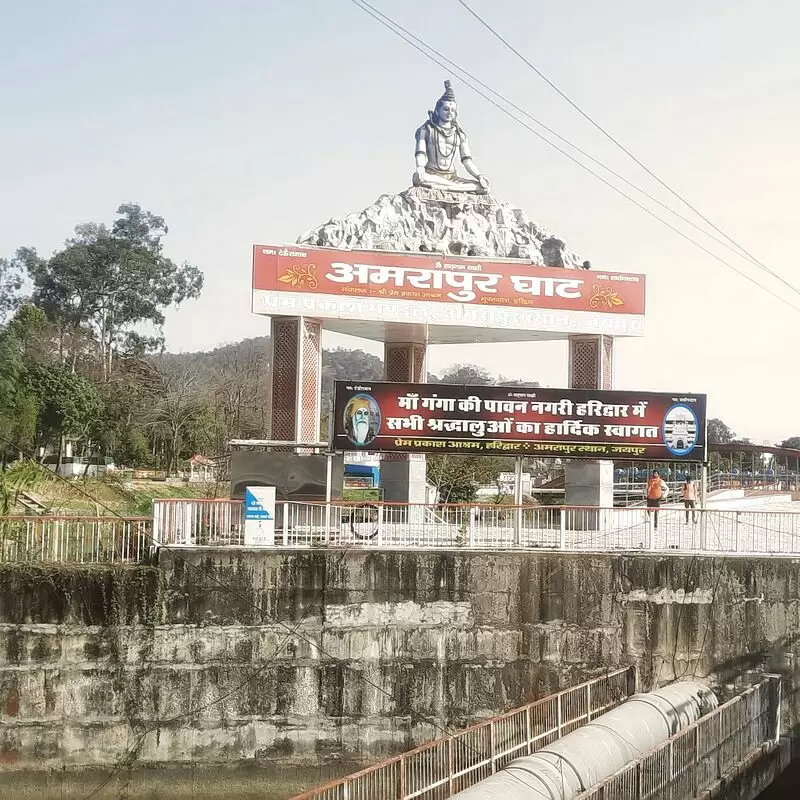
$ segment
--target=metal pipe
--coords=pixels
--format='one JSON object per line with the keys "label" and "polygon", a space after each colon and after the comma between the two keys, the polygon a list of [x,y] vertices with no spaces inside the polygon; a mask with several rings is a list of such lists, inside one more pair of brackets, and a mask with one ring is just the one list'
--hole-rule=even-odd
{"label": "metal pipe", "polygon": [[718,705],[716,697],[709,688],[698,682],[685,681],[676,683],[646,694],[635,695],[621,705],[533,754],[512,760],[500,771],[469,788],[453,796],[453,800],[569,800],[600,783],[631,762],[639,758],[677,733],[691,725]]}

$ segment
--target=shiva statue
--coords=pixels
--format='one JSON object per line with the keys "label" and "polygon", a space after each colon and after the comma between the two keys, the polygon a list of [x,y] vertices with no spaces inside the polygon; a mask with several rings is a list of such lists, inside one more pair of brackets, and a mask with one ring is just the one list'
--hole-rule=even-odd
{"label": "shiva statue", "polygon": [[[415,132],[416,146],[415,155],[416,169],[413,179],[413,186],[463,193],[487,194],[490,187],[489,181],[480,172],[472,159],[467,140],[467,135],[457,123],[457,105],[450,81],[444,81],[445,91],[436,104],[435,111],[428,111],[429,119]],[[468,179],[457,176],[454,166],[456,151],[465,169],[473,178]]]}

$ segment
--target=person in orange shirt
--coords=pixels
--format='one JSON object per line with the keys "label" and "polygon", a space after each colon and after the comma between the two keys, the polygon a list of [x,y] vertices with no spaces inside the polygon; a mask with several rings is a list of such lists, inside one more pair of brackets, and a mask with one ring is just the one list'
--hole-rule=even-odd
{"label": "person in orange shirt", "polygon": [[657,470],[653,470],[645,486],[645,495],[648,512],[653,515],[653,524],[654,530],[658,528],[658,510],[662,502],[667,496],[669,492],[669,488]]}

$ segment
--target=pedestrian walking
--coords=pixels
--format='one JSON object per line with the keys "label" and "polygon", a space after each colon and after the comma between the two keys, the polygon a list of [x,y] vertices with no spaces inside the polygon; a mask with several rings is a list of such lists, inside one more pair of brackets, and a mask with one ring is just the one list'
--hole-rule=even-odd
{"label": "pedestrian walking", "polygon": [[692,524],[696,524],[697,520],[697,513],[696,509],[697,497],[697,487],[695,481],[687,474],[681,488],[681,498],[684,504],[685,512],[685,524],[688,525],[691,511]]}
{"label": "pedestrian walking", "polygon": [[645,486],[645,495],[648,514],[652,514],[653,524],[654,531],[658,526],[658,511],[663,500],[665,500],[669,492],[669,488],[657,470],[653,470]]}

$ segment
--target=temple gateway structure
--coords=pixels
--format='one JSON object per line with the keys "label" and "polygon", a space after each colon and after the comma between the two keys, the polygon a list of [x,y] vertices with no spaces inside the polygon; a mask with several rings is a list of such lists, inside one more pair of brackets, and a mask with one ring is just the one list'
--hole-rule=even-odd
{"label": "temple gateway structure", "polygon": [[[414,170],[410,187],[397,194],[384,194],[361,212],[335,218],[301,235],[295,245],[254,245],[252,311],[269,318],[271,347],[270,440],[287,444],[278,469],[320,474],[298,465],[321,435],[322,330],[326,329],[384,343],[384,380],[403,383],[425,382],[427,349],[436,344],[526,342],[567,339],[569,343],[569,389],[613,389],[614,338],[644,335],[645,276],[595,268],[519,208],[499,200],[473,158],[470,139],[460,123],[454,90],[447,80],[444,92],[414,136]],[[611,461],[568,462],[566,504],[612,506],[613,472]],[[381,481],[386,501],[424,503],[426,499],[425,456],[395,453],[382,467]],[[278,499],[290,499],[291,487],[282,491],[278,475],[265,479],[278,485]],[[242,480],[256,478],[254,467]]]}

